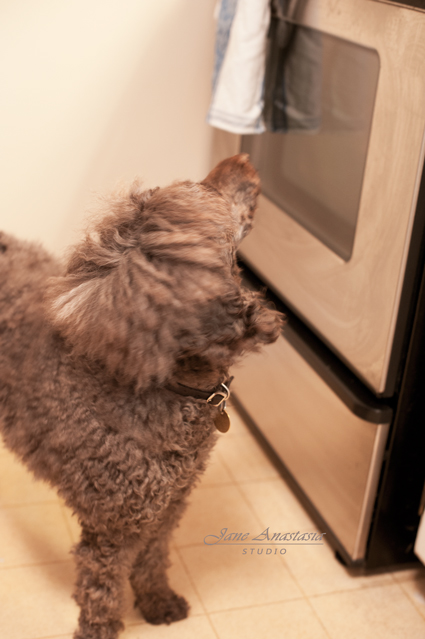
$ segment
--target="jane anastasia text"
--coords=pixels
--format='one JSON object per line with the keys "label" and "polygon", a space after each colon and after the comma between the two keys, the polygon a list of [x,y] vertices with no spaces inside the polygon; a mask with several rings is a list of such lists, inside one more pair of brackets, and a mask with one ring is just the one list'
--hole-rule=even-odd
{"label": "jane anastasia text", "polygon": [[250,533],[228,532],[228,528],[223,528],[218,535],[207,535],[204,539],[204,544],[209,545],[265,545],[271,543],[275,545],[293,545],[298,544],[307,545],[322,545],[325,532],[321,533],[317,532],[270,532],[269,526],[261,533],[254,537],[250,537]]}

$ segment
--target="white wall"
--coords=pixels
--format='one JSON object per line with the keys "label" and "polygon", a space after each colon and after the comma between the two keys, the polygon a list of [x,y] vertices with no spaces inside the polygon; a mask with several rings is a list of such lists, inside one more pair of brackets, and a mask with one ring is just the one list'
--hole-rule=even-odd
{"label": "white wall", "polygon": [[217,134],[204,122],[210,97],[214,42],[213,0],[36,0],[2,0],[0,6],[0,228],[24,238],[40,240],[51,250],[58,253],[78,237],[77,229],[81,228],[84,211],[92,200],[92,192],[107,192],[117,181],[141,175],[147,187],[163,185],[176,179],[201,179],[209,170],[214,153],[213,139]]}

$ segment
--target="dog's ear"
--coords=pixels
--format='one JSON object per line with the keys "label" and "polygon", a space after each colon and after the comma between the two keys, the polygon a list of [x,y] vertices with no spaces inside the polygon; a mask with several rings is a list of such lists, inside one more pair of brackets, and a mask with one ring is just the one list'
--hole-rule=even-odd
{"label": "dog's ear", "polygon": [[106,259],[100,268],[95,269],[90,262],[86,263],[87,273],[70,274],[52,279],[48,293],[50,318],[54,326],[70,345],[74,354],[102,364],[110,374],[125,383],[134,381],[139,389],[153,382],[161,382],[168,378],[173,367],[177,347],[171,325],[168,319],[182,310],[174,307],[176,300],[172,293],[173,281],[163,273],[159,274],[142,254],[133,254],[121,255],[118,264],[108,264]]}
{"label": "dog's ear", "polygon": [[124,193],[108,203],[109,212],[72,252],[64,276],[50,279],[46,295],[47,314],[54,327],[66,340],[74,354],[102,364],[110,374],[125,383],[132,382],[140,389],[154,382],[161,383],[170,376],[178,346],[172,322],[184,313],[184,309],[174,293],[175,279],[171,269],[157,267],[149,252],[140,250],[139,242],[140,230],[146,221],[145,205],[155,191],[142,193],[136,183],[129,193]]}

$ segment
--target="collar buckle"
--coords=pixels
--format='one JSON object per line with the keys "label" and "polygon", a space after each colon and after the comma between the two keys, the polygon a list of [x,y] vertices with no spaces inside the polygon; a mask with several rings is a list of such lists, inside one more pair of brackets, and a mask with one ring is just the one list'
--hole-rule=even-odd
{"label": "collar buckle", "polygon": [[[219,390],[214,392],[205,400],[215,406],[219,406],[229,398],[230,394],[229,388],[225,385],[226,384],[221,383],[221,387],[225,390]],[[216,399],[214,398],[221,398],[217,401],[212,401]]]}

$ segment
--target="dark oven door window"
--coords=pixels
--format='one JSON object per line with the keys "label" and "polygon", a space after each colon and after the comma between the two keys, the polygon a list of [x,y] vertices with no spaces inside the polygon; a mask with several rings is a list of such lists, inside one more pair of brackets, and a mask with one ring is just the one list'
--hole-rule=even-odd
{"label": "dark oven door window", "polygon": [[[261,135],[243,136],[242,149],[249,153],[261,176],[263,194],[346,261],[350,259],[353,248],[379,73],[379,56],[376,50],[299,25],[290,25],[292,50],[296,50],[298,40],[301,46],[311,46],[312,52],[308,64],[308,80],[303,87],[301,79],[289,77],[297,72],[297,67],[292,65],[290,51],[282,69],[282,90],[274,97],[275,103],[287,99],[288,127],[286,132],[267,132]],[[297,123],[297,100],[308,105],[308,122]],[[285,89],[298,95],[285,95]]]}

